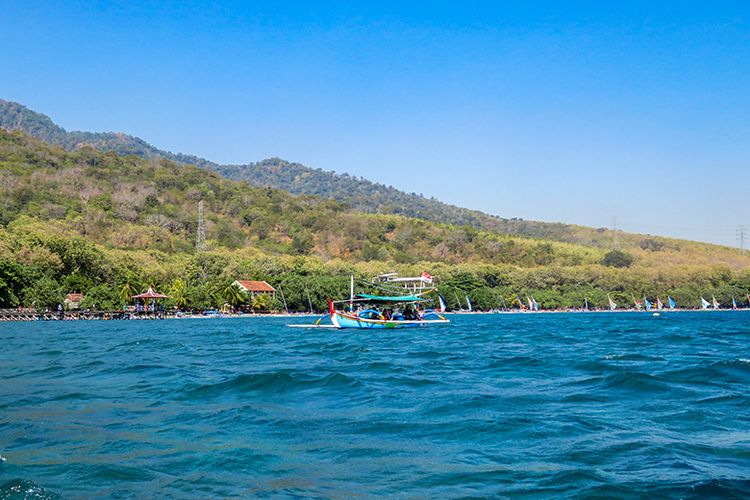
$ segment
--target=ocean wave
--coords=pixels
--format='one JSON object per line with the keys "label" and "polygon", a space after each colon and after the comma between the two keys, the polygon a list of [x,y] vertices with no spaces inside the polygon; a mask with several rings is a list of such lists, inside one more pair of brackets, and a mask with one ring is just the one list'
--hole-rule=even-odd
{"label": "ocean wave", "polygon": [[665,358],[657,356],[651,356],[635,353],[628,353],[626,354],[608,354],[603,357],[604,360],[633,361],[664,361]]}
{"label": "ocean wave", "polygon": [[543,366],[545,363],[543,359],[527,356],[514,356],[510,357],[493,357],[492,361],[488,364],[487,368],[501,368],[524,367],[532,367]]}
{"label": "ocean wave", "polygon": [[602,388],[607,389],[623,389],[650,392],[658,392],[669,391],[670,387],[658,378],[650,374],[639,372],[624,371],[605,377],[602,382]]}
{"label": "ocean wave", "polygon": [[694,365],[688,366],[667,372],[662,375],[664,379],[673,382],[681,383],[715,385],[722,383],[746,383],[748,375],[750,372],[750,364],[746,359],[739,358],[713,362],[709,365]]}
{"label": "ocean wave", "polygon": [[355,387],[361,384],[359,380],[341,373],[331,373],[321,377],[316,377],[307,374],[281,371],[237,375],[228,380],[212,384],[205,384],[185,390],[188,397],[210,397],[228,393],[262,392],[275,393],[314,388],[332,388]]}
{"label": "ocean wave", "polygon": [[62,498],[61,496],[44,488],[33,481],[19,478],[12,480],[0,485],[0,500],[13,499],[40,500],[50,500]]}

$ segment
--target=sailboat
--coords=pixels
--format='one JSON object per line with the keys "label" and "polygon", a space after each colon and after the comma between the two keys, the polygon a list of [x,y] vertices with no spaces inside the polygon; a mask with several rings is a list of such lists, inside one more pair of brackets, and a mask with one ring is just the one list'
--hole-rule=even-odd
{"label": "sailboat", "polygon": [[732,309],[734,310],[738,309],[738,307],[736,301],[734,297],[732,297]]}
{"label": "sailboat", "polygon": [[669,309],[674,309],[678,306],[676,306],[676,302],[670,297],[672,296],[668,296],[668,303]]}
{"label": "sailboat", "polygon": [[521,311],[525,311],[527,307],[526,306],[521,298],[519,294],[516,294],[516,298],[518,302],[519,306],[519,308]]}
{"label": "sailboat", "polygon": [[459,311],[463,311],[462,305],[460,300],[456,292],[454,292],[454,295],[456,300],[457,306]]}
{"label": "sailboat", "polygon": [[651,311],[652,307],[652,305],[650,301],[644,296],[644,300],[645,308],[647,311]]}
{"label": "sailboat", "polygon": [[446,303],[444,299],[441,294],[438,293],[438,296],[440,307],[439,313],[440,312],[442,313],[445,312],[447,308]]}
{"label": "sailboat", "polygon": [[536,300],[532,297],[531,298],[532,302],[534,311],[539,311],[539,305]]}
{"label": "sailboat", "polygon": [[702,297],[701,298],[701,308],[705,310],[709,308],[711,304],[706,300]]}
{"label": "sailboat", "polygon": [[720,305],[716,299],[715,296],[712,296],[712,308],[716,310],[720,308]]}
{"label": "sailboat", "polygon": [[469,312],[473,311],[472,305],[471,303],[468,295],[466,295],[466,300]]}
{"label": "sailboat", "polygon": [[617,305],[608,294],[608,298],[609,306],[610,310],[612,311],[616,310],[617,306]]}
{"label": "sailboat", "polygon": [[662,310],[664,306],[664,305],[658,296],[657,297],[657,310]]}
{"label": "sailboat", "polygon": [[632,299],[637,310],[641,310],[643,306],[643,304],[634,297],[635,296],[631,294]]}
{"label": "sailboat", "polygon": [[534,304],[532,298],[531,299],[528,295],[527,298],[527,302],[529,310],[532,311],[534,310]]}

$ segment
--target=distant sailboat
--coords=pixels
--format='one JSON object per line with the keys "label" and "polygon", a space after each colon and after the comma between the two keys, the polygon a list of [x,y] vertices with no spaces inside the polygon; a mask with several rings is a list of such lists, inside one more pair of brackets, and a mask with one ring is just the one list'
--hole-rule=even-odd
{"label": "distant sailboat", "polygon": [[712,298],[712,305],[713,309],[719,309],[720,307],[720,305],[716,299],[714,295]]}
{"label": "distant sailboat", "polygon": [[518,302],[520,310],[526,310],[526,306],[523,301],[519,294],[516,294],[516,298]]}
{"label": "distant sailboat", "polygon": [[706,300],[702,297],[701,298],[701,306],[704,310],[709,308],[711,304]]}
{"label": "distant sailboat", "polygon": [[643,306],[643,304],[636,299],[633,295],[631,295],[632,299],[637,310],[641,310]]}
{"label": "distant sailboat", "polygon": [[617,306],[617,305],[608,294],[608,298],[609,306],[610,310],[612,311],[616,310]]}
{"label": "distant sailboat", "polygon": [[584,310],[588,311],[589,309],[589,304],[587,299],[585,297],[584,302]]}
{"label": "distant sailboat", "polygon": [[531,298],[534,310],[537,311],[539,311],[539,305],[536,300],[532,297]]}
{"label": "distant sailboat", "polygon": [[676,302],[670,297],[672,296],[668,296],[668,303],[669,309],[675,309],[676,307]]}
{"label": "distant sailboat", "polygon": [[658,296],[657,299],[657,310],[662,310],[664,307],[664,305]]}
{"label": "distant sailboat", "polygon": [[645,308],[647,311],[651,311],[652,307],[652,305],[650,301],[644,296],[644,300]]}
{"label": "distant sailboat", "polygon": [[438,297],[440,306],[439,312],[443,313],[444,312],[445,312],[447,307],[444,299],[441,294],[438,293]]}
{"label": "distant sailboat", "polygon": [[466,295],[466,302],[468,307],[468,311],[472,312],[471,311],[473,310],[472,305],[471,303],[468,295]]}
{"label": "distant sailboat", "polygon": [[738,307],[736,301],[734,297],[732,297],[732,309],[734,310],[738,309]]}

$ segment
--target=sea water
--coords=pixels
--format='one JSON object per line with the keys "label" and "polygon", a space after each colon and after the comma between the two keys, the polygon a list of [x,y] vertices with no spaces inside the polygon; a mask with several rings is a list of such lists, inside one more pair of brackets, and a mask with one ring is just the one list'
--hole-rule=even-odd
{"label": "sea water", "polygon": [[664,313],[658,318],[646,313],[620,313],[455,315],[450,326],[408,330],[369,331],[288,329],[287,322],[310,323],[310,318],[270,318],[134,321],[48,322],[0,324],[0,459],[0,498],[26,494],[32,497],[176,497],[185,498],[283,496],[342,497],[383,495],[403,497],[570,496],[647,497],[750,496],[750,311]]}

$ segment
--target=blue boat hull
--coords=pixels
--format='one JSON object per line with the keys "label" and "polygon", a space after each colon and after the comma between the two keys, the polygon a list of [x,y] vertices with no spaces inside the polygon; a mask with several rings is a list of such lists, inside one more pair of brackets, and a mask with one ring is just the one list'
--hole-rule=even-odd
{"label": "blue boat hull", "polygon": [[334,325],[339,328],[378,329],[385,329],[408,328],[423,327],[450,323],[450,321],[440,316],[436,317],[440,319],[414,320],[396,320],[370,319],[360,318],[353,314],[343,313],[339,311],[333,311],[331,314],[331,320]]}

